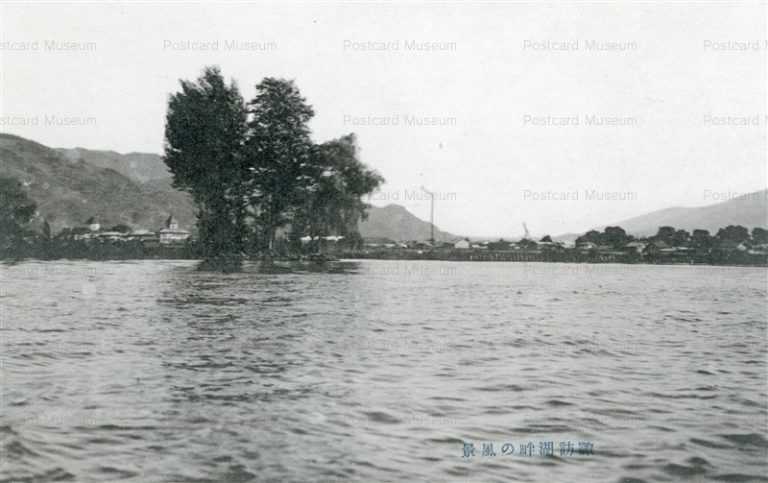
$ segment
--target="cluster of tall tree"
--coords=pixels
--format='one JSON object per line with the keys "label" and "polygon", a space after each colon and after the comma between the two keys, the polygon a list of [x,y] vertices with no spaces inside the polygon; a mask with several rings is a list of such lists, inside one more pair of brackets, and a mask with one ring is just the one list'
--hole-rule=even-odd
{"label": "cluster of tall tree", "polygon": [[[750,245],[760,245],[768,243],[768,230],[761,227],[754,227],[751,232],[745,227],[738,225],[731,225],[719,229],[715,235],[711,235],[708,230],[696,229],[691,233],[683,229],[677,229],[671,226],[665,226],[659,227],[655,235],[642,239],[646,241],[661,242],[674,247],[687,247],[707,249],[742,243]],[[617,226],[605,228],[603,233],[593,229],[576,239],[576,243],[591,242],[600,245],[618,248],[635,239],[632,235],[628,235],[623,228]]]}
{"label": "cluster of tall tree", "polygon": [[181,90],[170,97],[165,130],[165,161],[174,176],[174,187],[190,192],[198,208],[198,232],[205,258],[236,257],[245,252],[269,253],[273,249],[277,231],[282,228],[288,229],[292,237],[355,234],[358,220],[366,215],[367,205],[360,200],[384,182],[381,176],[360,162],[355,136],[351,134],[320,144],[312,142],[308,125],[315,113],[292,81],[267,77],[256,85],[256,96],[246,103],[234,81],[227,83],[217,67],[207,67],[196,81],[181,81]]}
{"label": "cluster of tall tree", "polygon": [[715,235],[711,235],[709,231],[704,229],[695,229],[691,232],[669,226],[659,227],[657,234],[651,237],[651,241],[661,241],[670,246],[685,246],[697,248],[714,248],[743,243],[747,245],[760,245],[768,243],[768,230],[761,227],[754,227],[751,232],[746,227],[738,225],[729,225],[719,229]]}
{"label": "cluster of tall tree", "polygon": [[617,249],[622,247],[627,243],[635,239],[633,236],[627,234],[623,228],[616,226],[607,226],[602,233],[596,230],[591,230],[576,239],[577,244],[586,242],[590,242],[597,245],[610,246]]}
{"label": "cluster of tall tree", "polygon": [[19,252],[24,244],[26,236],[29,232],[28,225],[37,210],[36,203],[29,198],[20,181],[14,178],[0,177],[0,257]]}

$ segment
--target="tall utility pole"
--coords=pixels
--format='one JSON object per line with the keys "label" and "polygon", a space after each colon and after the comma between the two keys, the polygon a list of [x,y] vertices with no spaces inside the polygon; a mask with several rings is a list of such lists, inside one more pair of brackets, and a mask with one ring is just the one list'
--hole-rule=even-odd
{"label": "tall utility pole", "polygon": [[428,190],[422,185],[420,189],[426,193],[426,194],[430,196],[431,203],[430,212],[430,243],[434,246],[435,242],[434,233],[434,193]]}

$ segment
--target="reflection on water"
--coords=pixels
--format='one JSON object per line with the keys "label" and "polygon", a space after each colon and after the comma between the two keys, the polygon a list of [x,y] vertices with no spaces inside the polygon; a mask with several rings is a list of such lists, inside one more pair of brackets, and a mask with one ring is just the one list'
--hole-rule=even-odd
{"label": "reflection on water", "polygon": [[[0,267],[0,346],[3,356],[0,425],[0,481],[553,481],[766,481],[768,444],[766,437],[766,271],[754,268],[375,261],[338,263],[329,270],[295,267],[284,273],[260,273],[252,265],[235,274],[197,272],[194,262],[28,262]],[[594,454],[560,453],[559,442],[593,443]],[[552,457],[538,455],[547,442],[554,442]],[[465,443],[475,445],[474,455],[465,455]],[[520,454],[520,447],[532,445],[531,456]],[[496,456],[482,452],[492,442]]]}

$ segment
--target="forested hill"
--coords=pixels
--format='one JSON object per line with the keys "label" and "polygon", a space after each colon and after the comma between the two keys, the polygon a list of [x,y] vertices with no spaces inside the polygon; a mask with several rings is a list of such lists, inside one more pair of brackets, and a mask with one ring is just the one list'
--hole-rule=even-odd
{"label": "forested hill", "polygon": [[112,151],[92,150],[79,147],[72,149],[60,148],[56,149],[68,159],[75,162],[81,160],[96,167],[112,169],[125,176],[141,183],[153,180],[170,178],[171,174],[160,155],[152,153],[141,153],[135,152],[123,154]]}
{"label": "forested hill", "polygon": [[167,186],[159,187],[149,184],[145,185],[112,169],[95,166],[81,158],[73,159],[52,148],[14,135],[0,133],[0,176],[16,178],[22,182],[28,191],[29,195],[38,205],[37,223],[42,223],[43,218],[47,219],[55,233],[65,227],[82,226],[91,216],[97,216],[103,227],[107,227],[121,223],[134,227],[155,230],[162,227],[164,221],[171,213],[177,218],[181,226],[191,228],[195,221],[193,206],[188,196]]}
{"label": "forested hill", "polygon": [[[372,207],[369,211],[369,216],[367,220],[360,223],[359,228],[360,234],[364,237],[382,237],[397,241],[402,240],[428,240],[430,236],[430,223],[422,220],[411,213],[403,205],[391,204],[384,207]],[[439,241],[450,241],[459,237],[440,230],[436,227],[434,233],[435,239]]]}

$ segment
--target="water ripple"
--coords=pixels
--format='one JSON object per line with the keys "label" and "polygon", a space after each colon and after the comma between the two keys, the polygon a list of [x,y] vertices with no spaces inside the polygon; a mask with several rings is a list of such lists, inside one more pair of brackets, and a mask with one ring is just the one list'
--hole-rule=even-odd
{"label": "water ripple", "polygon": [[[768,468],[765,289],[764,269],[603,265],[588,274],[560,264],[369,261],[344,263],[329,272],[260,273],[249,265],[242,274],[200,273],[191,261],[67,262],[27,262],[0,267],[4,404],[0,413],[0,482],[97,481],[155,482],[338,481],[600,481],[630,483],[677,481],[767,481]],[[560,455],[557,444],[563,441],[594,443],[593,455]],[[554,442],[553,456],[521,456],[518,447],[528,443]],[[474,442],[479,453],[471,459],[463,457],[463,443]],[[497,456],[481,456],[480,446],[494,441]],[[500,455],[504,443],[514,444],[514,455]]]}

